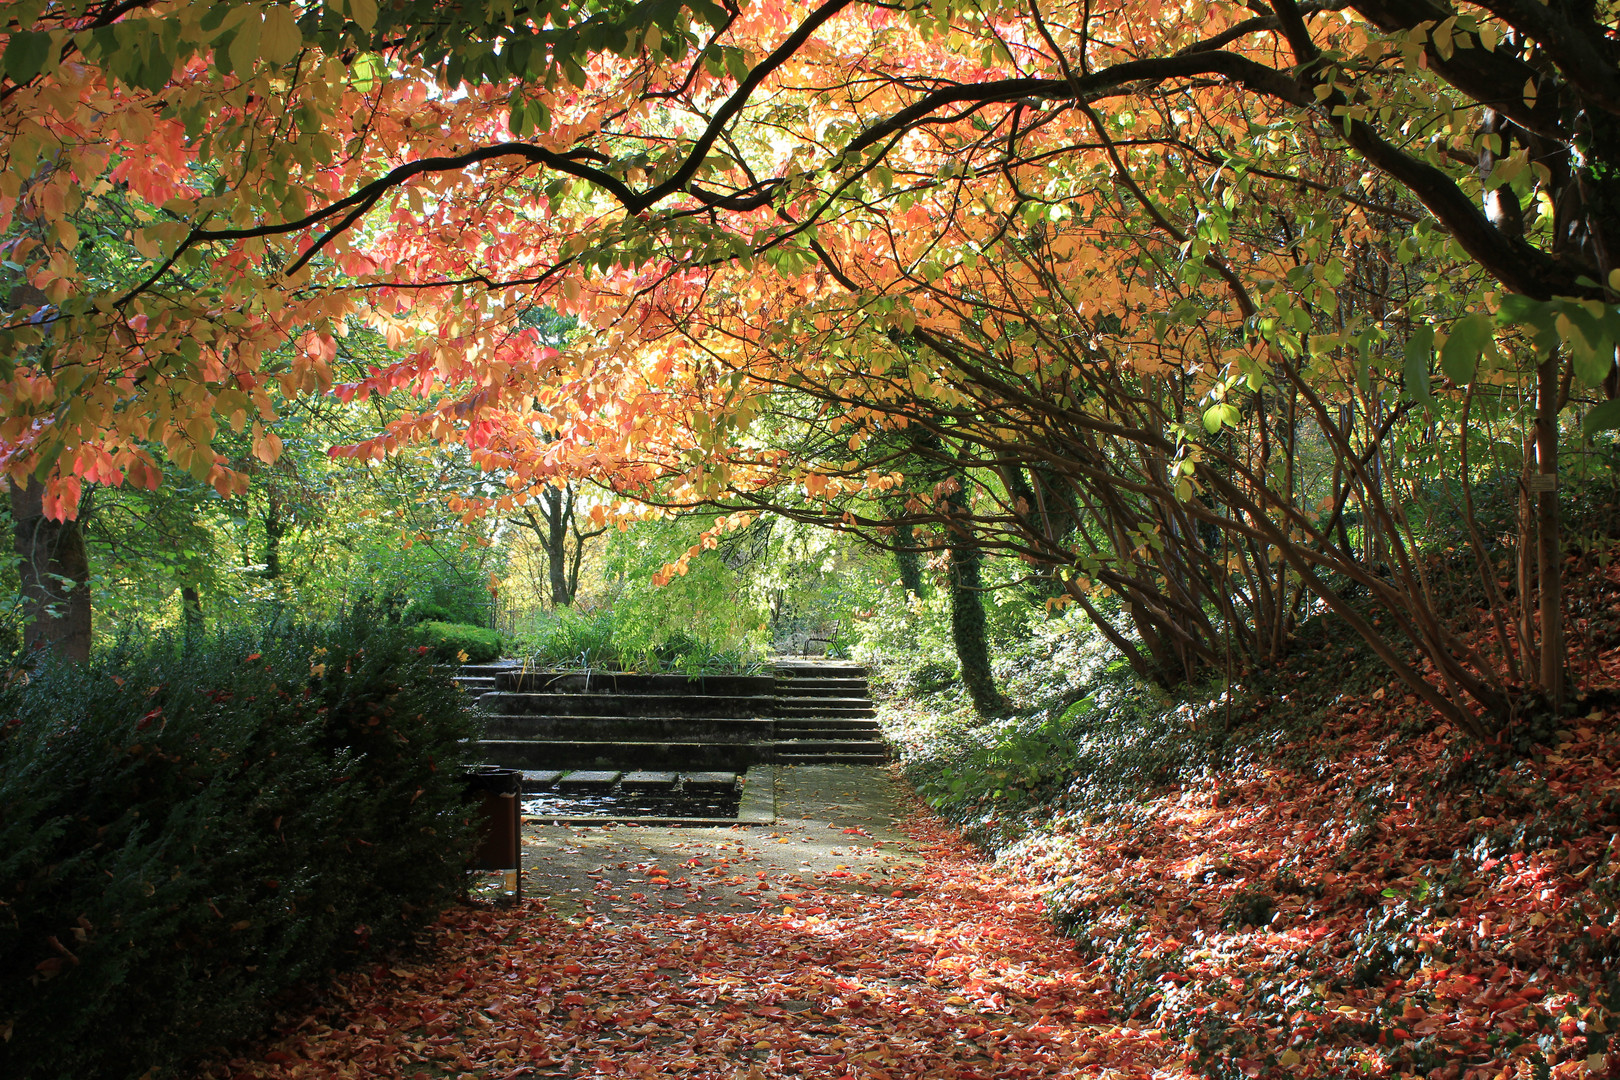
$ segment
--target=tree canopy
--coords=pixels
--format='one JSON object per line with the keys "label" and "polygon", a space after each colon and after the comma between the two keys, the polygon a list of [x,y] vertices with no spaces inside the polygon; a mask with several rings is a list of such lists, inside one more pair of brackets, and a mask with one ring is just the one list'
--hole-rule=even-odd
{"label": "tree canopy", "polygon": [[[266,464],[282,453],[275,396],[419,394],[422,406],[332,453],[375,460],[419,441],[458,443],[508,491],[460,498],[463,513],[506,512],[586,477],[641,505],[721,507],[721,531],[769,509],[860,532],[878,543],[1007,553],[1082,607],[1142,670],[1192,678],[1233,650],[1257,663],[1286,651],[1290,625],[1315,604],[1346,617],[1412,689],[1458,726],[1484,734],[1516,715],[1525,694],[1562,695],[1557,482],[1561,432],[1581,408],[1588,433],[1620,425],[1615,378],[1620,72],[1613,5],[1602,3],[873,2],[478,6],[348,0],[325,4],[5,4],[0,212],[10,289],[1,345],[4,465],[14,484],[41,481],[46,513],[71,518],[87,483],[157,487],[165,459],[222,494],[245,491],[245,469],[218,445],[229,428]],[[1484,592],[1517,572],[1518,618],[1485,638],[1439,603],[1413,498],[1457,482]],[[1491,476],[1518,478],[1523,503],[1502,536],[1477,526],[1470,485]],[[376,332],[390,349],[351,378],[334,364],[342,340]],[[564,342],[545,329],[559,315],[579,324]],[[632,508],[592,503],[597,525]]]}

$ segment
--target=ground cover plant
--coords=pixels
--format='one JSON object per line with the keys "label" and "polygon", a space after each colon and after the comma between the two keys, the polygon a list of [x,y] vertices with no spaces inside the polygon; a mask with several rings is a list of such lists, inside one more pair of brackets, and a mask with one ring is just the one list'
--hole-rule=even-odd
{"label": "ground cover plant", "polygon": [[428,654],[395,628],[368,627],[359,618],[338,624],[221,635],[184,651],[177,641],[126,645],[78,668],[48,663],[10,670],[0,696],[0,1074],[22,1080],[159,1075],[209,1047],[256,1030],[286,988],[351,964],[379,943],[400,941],[460,894],[470,840],[459,775],[471,723],[460,693]]}

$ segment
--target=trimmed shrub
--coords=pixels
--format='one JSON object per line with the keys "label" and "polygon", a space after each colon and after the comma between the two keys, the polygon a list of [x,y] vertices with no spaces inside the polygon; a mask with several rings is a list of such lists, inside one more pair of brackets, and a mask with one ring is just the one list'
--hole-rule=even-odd
{"label": "trimmed shrub", "polygon": [[259,1030],[282,991],[352,961],[377,942],[407,935],[460,894],[472,832],[459,781],[472,720],[449,676],[397,628],[366,629],[352,621],[325,629],[297,628],[268,637],[224,636],[182,657],[168,643],[119,651],[80,668],[50,665],[13,676],[0,691],[0,1074],[12,1080],[163,1075],[196,1054]]}
{"label": "trimmed shrub", "polygon": [[[435,659],[442,663],[485,663],[499,658],[504,650],[500,635],[496,631],[468,624],[432,621],[423,621],[413,628],[418,642],[431,648]],[[465,654],[467,660],[459,661],[460,654]]]}
{"label": "trimmed shrub", "polygon": [[430,602],[420,602],[411,605],[406,611],[403,620],[408,624],[427,622],[461,623],[457,613],[447,606]]}
{"label": "trimmed shrub", "polygon": [[518,647],[531,665],[542,669],[683,674],[694,677],[726,674],[753,675],[768,669],[763,655],[747,644],[726,647],[682,629],[664,630],[650,637],[639,636],[635,627],[627,628],[616,608],[585,611],[567,608],[547,616],[540,625],[518,640]]}

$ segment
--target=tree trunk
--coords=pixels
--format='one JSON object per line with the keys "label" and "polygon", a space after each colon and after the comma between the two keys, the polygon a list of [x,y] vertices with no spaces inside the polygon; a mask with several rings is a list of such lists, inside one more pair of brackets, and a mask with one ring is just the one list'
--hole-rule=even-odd
{"label": "tree trunk", "polygon": [[264,517],[265,539],[264,579],[277,580],[282,576],[281,541],[287,529],[287,523],[281,512],[281,502],[272,490],[268,495]]}
{"label": "tree trunk", "polygon": [[15,544],[28,623],[24,638],[25,650],[49,649],[62,659],[78,663],[88,662],[91,642],[92,614],[87,553],[78,521],[51,521],[42,511],[43,484],[31,478],[23,489],[12,483],[11,508],[15,526]]}
{"label": "tree trunk", "polygon": [[950,555],[951,623],[953,643],[960,665],[962,678],[977,712],[982,716],[995,716],[1006,712],[1007,703],[995,684],[988,643],[981,589],[982,553],[969,542],[953,546]]}
{"label": "tree trunk", "polygon": [[897,545],[894,555],[900,581],[906,592],[921,598],[926,596],[926,584],[922,570],[922,561],[919,552],[914,549],[915,539],[913,528],[910,523],[903,523],[895,526],[895,540]]}
{"label": "tree trunk", "polygon": [[1530,493],[1529,478],[1536,470],[1536,432],[1533,424],[1525,436],[1523,446],[1523,464],[1517,510],[1518,539],[1516,566],[1517,619],[1516,626],[1521,652],[1521,663],[1528,681],[1540,682],[1540,667],[1532,620],[1534,580],[1531,555],[1532,543],[1535,532],[1534,502]]}
{"label": "tree trunk", "polygon": [[947,496],[947,505],[961,523],[951,529],[949,557],[949,577],[952,637],[963,680],[977,713],[985,718],[1006,713],[1008,703],[995,684],[987,634],[987,625],[982,596],[982,551],[974,544],[971,528],[967,525],[970,509],[966,480],[958,475],[956,491]]}
{"label": "tree trunk", "polygon": [[181,586],[181,595],[185,646],[188,653],[198,645],[205,631],[205,626],[199,590],[193,585],[186,584]]}
{"label": "tree trunk", "polygon": [[542,536],[547,554],[550,588],[554,607],[571,607],[574,596],[569,570],[568,539],[572,516],[573,492],[548,486],[541,494],[542,511],[546,521],[546,528]]}
{"label": "tree trunk", "polygon": [[1559,390],[1556,354],[1551,354],[1539,367],[1536,430],[1537,477],[1536,512],[1541,644],[1540,681],[1555,711],[1562,711],[1564,696],[1564,646],[1562,622],[1561,571],[1561,541],[1559,529],[1557,478],[1558,437],[1557,422]]}

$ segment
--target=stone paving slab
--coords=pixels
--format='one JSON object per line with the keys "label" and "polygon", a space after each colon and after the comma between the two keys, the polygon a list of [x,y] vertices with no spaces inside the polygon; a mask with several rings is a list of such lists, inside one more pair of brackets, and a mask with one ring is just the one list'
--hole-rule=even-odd
{"label": "stone paving slab", "polygon": [[557,782],[563,774],[561,770],[522,770],[522,782],[524,791],[536,791],[548,788]]}
{"label": "stone paving slab", "polygon": [[627,790],[668,790],[673,788],[677,779],[677,773],[673,772],[643,770],[625,773],[621,779],[621,786]]}
{"label": "stone paving slab", "polygon": [[559,787],[566,789],[572,788],[587,789],[610,789],[622,774],[618,771],[574,770],[565,774],[558,783]]}
{"label": "stone paving slab", "polygon": [[922,865],[917,846],[898,827],[910,811],[889,767],[817,765],[776,768],[776,821],[773,825],[677,827],[622,824],[578,825],[525,824],[524,831],[525,895],[539,897],[560,914],[612,922],[634,923],[637,908],[628,902],[634,892],[666,907],[697,915],[752,910],[777,910],[809,902],[796,892],[811,882],[861,895],[891,896],[910,892]]}
{"label": "stone paving slab", "polygon": [[728,791],[735,787],[737,774],[733,772],[708,771],[682,773],[683,784],[685,791]]}

